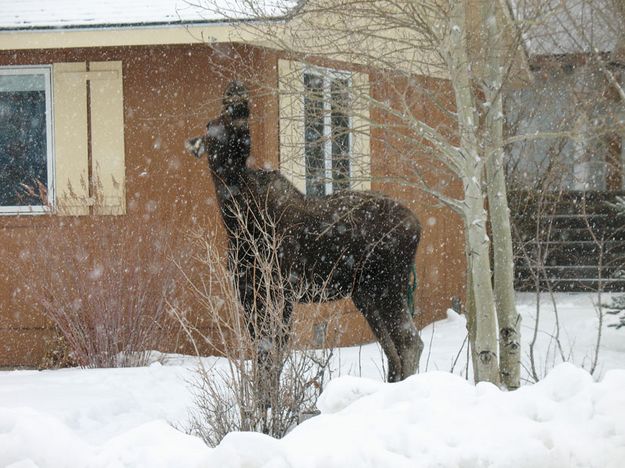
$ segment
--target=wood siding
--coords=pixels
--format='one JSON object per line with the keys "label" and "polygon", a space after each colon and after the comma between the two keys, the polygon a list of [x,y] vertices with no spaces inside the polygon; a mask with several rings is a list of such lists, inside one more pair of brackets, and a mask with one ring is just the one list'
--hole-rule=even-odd
{"label": "wood siding", "polygon": [[[196,226],[214,226],[221,232],[221,222],[206,161],[197,161],[185,152],[184,143],[187,138],[201,134],[208,119],[218,113],[224,88],[234,77],[253,84],[251,121],[253,165],[278,167],[279,139],[277,95],[270,91],[276,87],[278,57],[275,53],[251,46],[219,44],[212,48],[202,44],[192,45],[120,47],[13,51],[0,52],[0,66],[23,65],[46,65],[54,63],[122,61],[123,80],[126,198],[127,215],[67,217],[53,215],[31,216],[0,216],[0,366],[37,365],[46,351],[47,341],[52,335],[50,325],[25,292],[25,283],[36,284],[38,272],[51,265],[44,257],[29,257],[34,245],[68,238],[69,233],[77,237],[91,235],[95,219],[130,244],[142,243],[148,256],[155,245],[144,241],[140,230],[154,226],[160,229],[171,229],[172,235],[182,235]],[[416,294],[420,325],[442,318],[453,297],[463,297],[465,266],[461,222],[448,210],[440,207],[412,186],[393,183],[393,176],[406,174],[404,163],[389,152],[385,132],[378,130],[371,136],[373,187],[402,201],[415,211],[423,225],[423,235],[417,256],[418,289]],[[371,340],[372,336],[364,320],[348,300],[326,306],[324,314],[342,313],[338,328],[328,333],[337,336],[339,345],[347,345]],[[183,342],[174,337],[161,347],[166,351],[192,351]],[[372,93],[392,99],[393,89],[372,79]],[[418,111],[430,122],[444,121],[441,113],[425,106]],[[30,261],[31,277],[16,274],[15,262]],[[308,305],[295,309],[300,314],[306,314]],[[444,87],[442,82],[432,80],[431,86]],[[299,332],[314,335],[312,327]],[[424,175],[431,180],[439,176],[433,173]]]}

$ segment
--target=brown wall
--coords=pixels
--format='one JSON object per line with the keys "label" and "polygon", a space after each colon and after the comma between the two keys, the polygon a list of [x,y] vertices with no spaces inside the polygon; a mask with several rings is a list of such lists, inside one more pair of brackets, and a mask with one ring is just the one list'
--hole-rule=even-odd
{"label": "brown wall", "polygon": [[417,253],[416,265],[418,278],[417,303],[419,310],[418,322],[421,327],[444,317],[454,298],[464,300],[465,275],[466,263],[464,252],[463,226],[460,217],[418,188],[423,182],[433,190],[455,198],[462,196],[462,187],[458,180],[437,161],[435,153],[431,154],[431,147],[409,129],[413,120],[423,121],[455,143],[456,127],[447,112],[454,101],[453,92],[448,82],[431,78],[415,77],[408,84],[405,79],[384,73],[372,73],[372,94],[376,101],[389,104],[395,109],[402,109],[403,118],[395,117],[378,109],[372,113],[372,120],[388,124],[372,129],[372,189],[386,193],[410,207],[417,214],[422,226],[422,237]]}
{"label": "brown wall", "polygon": [[[227,83],[235,77],[258,85],[252,89],[253,104],[251,122],[254,164],[260,166],[268,164],[278,167],[277,95],[265,90],[276,89],[277,55],[262,50],[238,45],[222,45],[212,49],[204,45],[184,46],[132,47],[0,52],[0,65],[48,64],[58,62],[122,60],[123,66],[126,169],[127,216],[95,219],[91,215],[77,219],[52,215],[38,216],[0,216],[0,365],[37,365],[46,351],[46,339],[51,336],[49,325],[24,292],[26,284],[37,284],[37,272],[56,267],[45,254],[45,245],[61,245],[69,239],[90,236],[91,245],[98,245],[97,230],[110,230],[129,246],[139,243],[148,257],[156,246],[148,240],[152,229],[166,230],[179,237],[196,225],[221,227],[206,161],[196,161],[184,152],[184,141],[203,132],[206,121],[218,112],[222,93]],[[424,231],[417,262],[419,280],[418,305],[422,313],[419,323],[423,324],[442,316],[454,296],[462,295],[464,256],[461,249],[462,235],[457,219],[413,188],[374,180],[374,187],[406,202],[419,215]],[[328,315],[337,307],[346,315],[340,323],[341,344],[350,344],[371,339],[366,323],[346,300],[325,309]],[[377,134],[372,143],[373,174],[387,177],[405,172],[403,164],[385,145],[385,135]],[[15,264],[27,262],[32,268],[31,277],[16,273]],[[381,86],[375,92],[390,96],[394,92]],[[434,120],[443,118],[423,109],[423,115]],[[162,344],[166,350],[175,350],[174,341]],[[307,314],[303,306],[298,313]],[[44,250],[33,248],[43,244]]]}

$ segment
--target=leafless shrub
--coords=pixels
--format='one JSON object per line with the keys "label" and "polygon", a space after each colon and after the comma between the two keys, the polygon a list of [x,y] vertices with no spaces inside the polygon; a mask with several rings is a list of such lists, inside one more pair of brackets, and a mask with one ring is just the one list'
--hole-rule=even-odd
{"label": "leafless shrub", "polygon": [[[300,284],[285,283],[277,262],[281,240],[276,234],[272,223],[239,212],[234,214],[240,226],[255,225],[256,239],[245,228],[237,242],[243,244],[253,260],[255,273],[258,279],[253,292],[256,300],[248,312],[241,305],[239,289],[235,283],[233,269],[227,265],[245,267],[248,260],[237,255],[238,248],[231,249],[228,259],[219,246],[218,236],[213,232],[196,232],[191,236],[196,249],[195,260],[205,274],[199,279],[187,278],[187,283],[200,307],[204,319],[210,321],[208,333],[202,332],[190,316],[179,308],[173,308],[173,312],[198,351],[204,346],[221,350],[227,359],[225,365],[208,368],[201,364],[193,384],[197,409],[193,416],[190,431],[202,437],[209,445],[216,446],[227,433],[234,431],[257,431],[281,438],[305,415],[315,411],[315,403],[330,373],[330,362],[332,351],[326,338],[316,344],[321,349],[309,349],[313,343],[302,332],[323,321],[319,306],[323,299],[311,304],[305,317],[296,315],[289,321],[288,302],[296,302],[310,291]],[[321,290],[313,293],[318,298],[323,298],[325,293]],[[335,329],[326,322],[325,330]]]}
{"label": "leafless shrub", "polygon": [[74,218],[45,230],[35,243],[25,248],[13,263],[16,273],[22,277],[24,286],[24,298],[30,302],[30,307],[40,311],[47,317],[58,332],[69,351],[69,358],[78,365],[88,367],[119,367],[143,365],[147,362],[149,351],[158,347],[173,334],[175,323],[167,313],[167,301],[175,292],[179,272],[171,256],[184,257],[184,249],[167,227],[156,223],[147,223],[140,217],[86,217]]}

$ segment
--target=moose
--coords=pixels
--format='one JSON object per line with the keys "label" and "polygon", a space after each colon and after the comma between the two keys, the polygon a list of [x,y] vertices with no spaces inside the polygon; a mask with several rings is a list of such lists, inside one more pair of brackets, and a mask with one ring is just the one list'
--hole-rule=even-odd
{"label": "moose", "polygon": [[[228,85],[223,98],[223,108],[220,115],[208,123],[205,135],[186,141],[186,149],[198,158],[206,154],[223,221],[228,236],[230,253],[238,260],[230,263],[245,313],[262,309],[259,299],[258,272],[254,270],[253,250],[241,239],[252,239],[264,248],[270,248],[267,232],[281,238],[276,264],[286,296],[283,313],[284,322],[290,322],[294,302],[330,301],[349,297],[366,319],[387,357],[389,382],[402,380],[416,372],[423,345],[408,309],[407,291],[421,232],[419,221],[410,210],[388,197],[371,192],[344,190],[324,196],[313,197],[301,194],[279,171],[249,168],[247,164],[251,149],[251,139],[248,123],[250,112],[249,91],[240,81],[234,81]],[[241,222],[241,213],[253,221]],[[263,223],[271,223],[271,229],[263,229]],[[304,294],[289,293],[303,290]]]}

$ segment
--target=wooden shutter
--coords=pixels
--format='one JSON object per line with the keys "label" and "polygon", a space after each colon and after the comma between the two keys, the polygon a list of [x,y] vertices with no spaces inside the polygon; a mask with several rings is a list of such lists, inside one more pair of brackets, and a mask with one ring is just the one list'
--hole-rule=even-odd
{"label": "wooden shutter", "polygon": [[350,165],[351,188],[355,190],[371,190],[371,164],[370,141],[370,118],[369,107],[370,91],[369,76],[365,73],[358,73],[354,72],[352,75],[351,85],[352,89],[352,108],[351,125],[352,151]]}
{"label": "wooden shutter", "polygon": [[122,62],[90,62],[88,77],[90,85],[92,162],[93,185],[95,196],[94,214],[103,215],[120,215],[126,212],[124,134]]}
{"label": "wooden shutter", "polygon": [[89,197],[88,156],[87,101],[87,91],[85,79],[86,63],[82,62],[75,63],[58,63],[53,65],[53,101],[56,201],[56,207],[58,214],[67,215],[88,215],[91,201]]}
{"label": "wooden shutter", "polygon": [[288,60],[279,60],[278,64],[279,82],[279,109],[280,131],[280,170],[286,178],[294,184],[297,189],[304,193],[306,189],[305,171],[304,136],[304,100],[303,77],[303,67],[301,63]]}
{"label": "wooden shutter", "polygon": [[[90,62],[88,72],[86,62],[58,63],[53,65],[54,118],[56,203],[57,213],[64,215],[87,215],[92,205],[94,215],[119,215],[125,213],[125,164],[124,141],[122,65],[118,62]],[[89,120],[91,125],[91,163],[89,159]],[[89,87],[90,103],[87,102],[87,83]]]}

